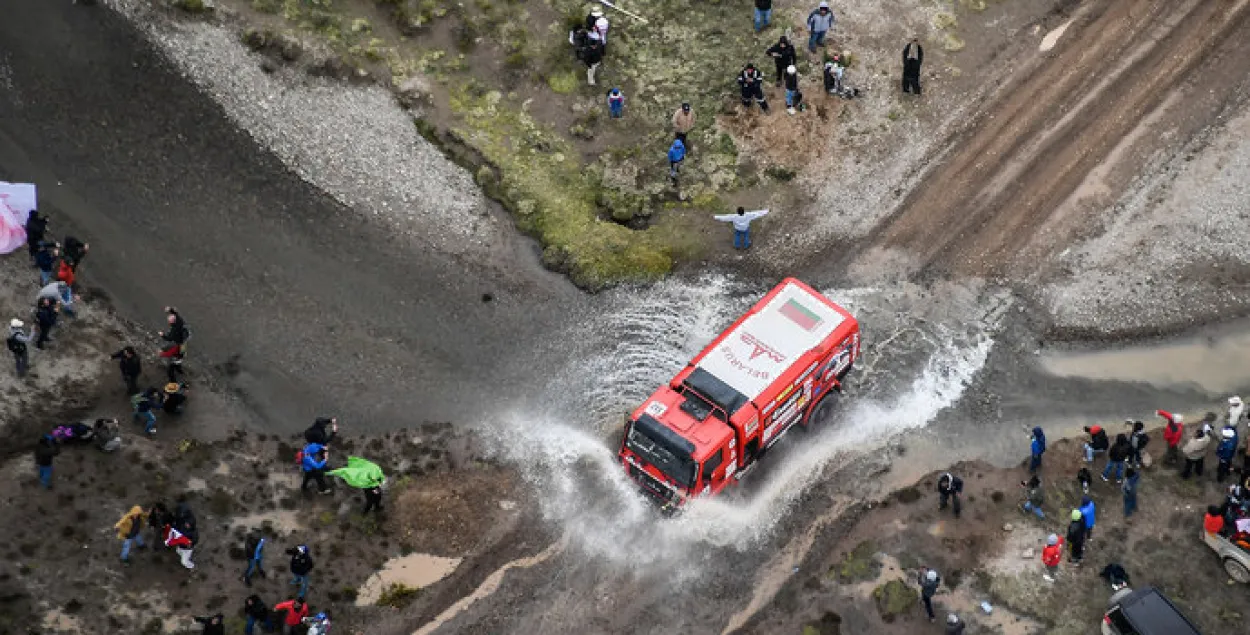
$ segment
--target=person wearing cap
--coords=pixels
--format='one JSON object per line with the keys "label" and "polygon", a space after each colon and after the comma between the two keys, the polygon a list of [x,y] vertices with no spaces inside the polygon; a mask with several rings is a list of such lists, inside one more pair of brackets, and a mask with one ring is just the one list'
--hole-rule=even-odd
{"label": "person wearing cap", "polygon": [[170,414],[181,414],[187,399],[185,385],[179,382],[171,382],[164,385],[161,407],[164,412]]}
{"label": "person wearing cap", "polygon": [[955,613],[950,613],[947,617],[945,629],[945,635],[963,635],[965,628],[965,624]]}
{"label": "person wearing cap", "polygon": [[1227,424],[1235,427],[1240,424],[1245,414],[1245,405],[1239,396],[1233,396],[1228,399],[1229,406],[1227,416]]}
{"label": "person wearing cap", "polygon": [[902,89],[904,93],[913,93],[918,96],[921,94],[920,78],[921,74],[921,66],[923,62],[923,49],[917,38],[913,38],[903,49],[903,66]]}
{"label": "person wearing cap", "polygon": [[1085,542],[1088,537],[1087,527],[1080,509],[1072,509],[1070,516],[1070,522],[1067,529],[1066,537],[1069,548],[1069,562],[1075,566],[1079,566],[1083,559]]}
{"label": "person wearing cap", "polygon": [[1138,486],[1140,479],[1140,472],[1135,468],[1130,467],[1127,471],[1125,480],[1122,486],[1124,505],[1124,515],[1127,520],[1136,511],[1137,505],[1137,500]]}
{"label": "person wearing cap", "polygon": [[769,109],[762,87],[763,75],[752,63],[747,63],[742,70],[736,80],[740,87],[742,104],[745,108],[749,109],[753,100],[759,104],[762,112],[767,113]]}
{"label": "person wearing cap", "polygon": [[688,154],[693,148],[692,147],[687,137],[688,133],[694,128],[696,121],[696,117],[693,111],[690,103],[682,103],[678,109],[673,113],[671,120],[672,125],[676,138],[681,140]]}
{"label": "person wearing cap", "polygon": [[932,602],[932,598],[936,593],[940,584],[940,577],[937,571],[926,567],[922,567],[918,579],[918,583],[921,588],[921,597],[930,622],[934,622],[936,618]]}
{"label": "person wearing cap", "polygon": [[766,49],[766,54],[773,58],[776,72],[775,82],[777,86],[781,86],[786,69],[791,66],[797,64],[797,54],[787,37],[783,35],[779,39],[777,43]]}
{"label": "person wearing cap", "polygon": [[19,378],[25,376],[29,366],[28,344],[31,340],[31,335],[25,330],[23,321],[14,317],[10,322],[9,332],[6,341],[7,348],[14,355],[16,367],[16,373]]}
{"label": "person wearing cap", "polygon": [[787,113],[791,115],[795,114],[796,98],[799,91],[799,79],[797,75],[797,68],[793,65],[786,67],[786,72],[784,80],[785,94],[785,100],[787,108]]}
{"label": "person wearing cap", "polygon": [[609,107],[610,117],[615,119],[623,117],[623,109],[625,101],[624,95],[620,89],[614,87],[607,93],[607,100]]}
{"label": "person wearing cap", "polygon": [[835,18],[827,2],[822,0],[816,9],[809,14],[807,24],[810,34],[808,45],[809,51],[814,54],[818,46],[824,47],[824,40],[828,30],[832,28],[835,22]]}
{"label": "person wearing cap", "polygon": [[1053,582],[1058,570],[1064,545],[1064,541],[1062,537],[1052,533],[1047,537],[1047,546],[1043,548],[1041,555],[1041,559],[1046,570],[1043,577],[1048,581]]}
{"label": "person wearing cap", "polygon": [[1181,479],[1188,479],[1192,471],[1201,478],[1203,471],[1205,457],[1212,439],[1204,429],[1197,429],[1194,435],[1181,449],[1185,459],[1185,465],[1180,475]]}
{"label": "person wearing cap", "polygon": [[1109,448],[1109,441],[1106,431],[1100,426],[1095,425],[1084,427],[1085,433],[1089,435],[1089,439],[1084,445],[1084,460],[1088,463],[1092,463],[1096,455],[1106,453]]}
{"label": "person wearing cap", "polygon": [[610,25],[601,8],[596,6],[591,10],[586,19],[585,24],[586,32],[593,34],[606,48],[608,32]]}
{"label": "person wearing cap", "polygon": [[587,32],[594,31],[597,19],[604,17],[603,9],[597,5],[591,8],[584,21],[584,26]]}
{"label": "person wearing cap", "polygon": [[755,32],[758,33],[771,24],[772,4],[772,0],[755,0],[754,16],[753,23]]}
{"label": "person wearing cap", "polygon": [[588,85],[592,86],[596,85],[596,75],[597,69],[603,59],[605,51],[603,43],[594,31],[588,33],[581,48],[578,51],[579,59],[587,66],[587,77]]}
{"label": "person wearing cap", "polygon": [[1178,461],[1180,453],[1180,444],[1183,437],[1184,424],[1183,423],[1183,416],[1179,414],[1174,414],[1161,410],[1157,410],[1156,414],[1165,419],[1167,423],[1164,428],[1163,434],[1167,447],[1166,453],[1164,459],[1164,463],[1169,465],[1174,464]]}
{"label": "person wearing cap", "polygon": [[1216,477],[1216,481],[1222,483],[1231,471],[1232,466],[1232,462],[1236,454],[1238,443],[1237,435],[1234,427],[1224,427],[1221,433],[1221,440],[1216,449],[1216,455],[1218,460]]}

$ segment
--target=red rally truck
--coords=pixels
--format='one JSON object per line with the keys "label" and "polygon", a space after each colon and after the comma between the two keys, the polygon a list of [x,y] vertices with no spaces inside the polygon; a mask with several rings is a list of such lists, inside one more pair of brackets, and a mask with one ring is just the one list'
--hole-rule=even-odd
{"label": "red rally truck", "polygon": [[666,508],[681,507],[690,497],[715,495],[743,476],[773,443],[796,424],[807,426],[828,419],[842,381],[860,355],[859,323],[850,313],[800,281],[789,277],[780,283],[688,363],[669,383],[659,388],[631,414],[618,456],[631,479]]}

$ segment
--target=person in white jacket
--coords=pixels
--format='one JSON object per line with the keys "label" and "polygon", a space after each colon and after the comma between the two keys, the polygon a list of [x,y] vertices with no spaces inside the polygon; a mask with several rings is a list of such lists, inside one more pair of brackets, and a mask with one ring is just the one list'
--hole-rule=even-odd
{"label": "person in white jacket", "polygon": [[750,235],[749,231],[751,222],[768,214],[769,210],[765,209],[747,212],[744,207],[739,207],[736,214],[715,215],[714,220],[732,223],[734,231],[734,249],[746,249],[750,247]]}

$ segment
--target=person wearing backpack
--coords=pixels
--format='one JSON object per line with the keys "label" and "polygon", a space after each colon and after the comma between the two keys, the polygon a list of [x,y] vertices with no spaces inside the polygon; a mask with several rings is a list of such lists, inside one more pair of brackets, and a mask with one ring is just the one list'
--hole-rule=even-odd
{"label": "person wearing backpack", "polygon": [[127,346],[111,355],[111,359],[115,359],[119,361],[119,368],[123,379],[126,385],[127,395],[133,395],[140,392],[138,385],[138,379],[142,371],[142,364],[139,356],[132,346]]}
{"label": "person wearing backpack", "polygon": [[10,321],[10,328],[6,343],[8,350],[14,355],[16,366],[16,374],[20,378],[25,376],[29,368],[29,362],[28,345],[31,340],[31,335],[24,330],[24,323],[19,319],[15,318]]}
{"label": "person wearing backpack", "polygon": [[669,177],[675,182],[678,177],[680,165],[684,160],[686,155],[686,149],[684,144],[679,136],[675,136],[674,140],[671,145],[667,153],[667,157],[670,163],[670,168]]}
{"label": "person wearing backpack", "polygon": [[1149,441],[1149,437],[1144,430],[1144,422],[1129,420],[1125,423],[1131,425],[1131,432],[1129,438],[1131,450],[1130,466],[1141,469],[1142,465],[1142,452]]}
{"label": "person wearing backpack", "polygon": [[301,544],[286,551],[287,554],[291,555],[290,570],[293,576],[290,584],[300,586],[299,598],[306,597],[309,584],[308,576],[314,567],[314,562],[311,556],[309,549],[306,545]]}
{"label": "person wearing backpack", "polygon": [[245,552],[248,559],[248,564],[242,578],[246,586],[251,587],[252,584],[251,579],[254,573],[258,573],[263,578],[268,577],[263,567],[263,550],[267,541],[259,531],[253,531],[248,536],[245,542]]}

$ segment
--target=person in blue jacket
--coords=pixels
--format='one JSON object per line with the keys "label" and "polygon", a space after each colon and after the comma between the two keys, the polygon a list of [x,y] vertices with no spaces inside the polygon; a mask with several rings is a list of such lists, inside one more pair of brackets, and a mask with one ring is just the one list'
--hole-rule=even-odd
{"label": "person in blue jacket", "polygon": [[1031,432],[1031,457],[1029,467],[1030,473],[1034,473],[1041,468],[1042,456],[1046,450],[1046,439],[1043,430],[1039,427],[1034,427]]}
{"label": "person in blue jacket", "polygon": [[1081,502],[1080,511],[1086,527],[1086,539],[1092,539],[1093,532],[1096,518],[1096,508],[1095,504],[1089,496],[1084,496]]}
{"label": "person in blue jacket", "polygon": [[1222,431],[1222,439],[1216,449],[1216,453],[1218,461],[1216,480],[1222,483],[1231,471],[1232,463],[1235,456],[1238,442],[1236,431],[1234,427],[1225,427]]}
{"label": "person in blue jacket", "polygon": [[301,467],[304,474],[301,486],[301,491],[305,490],[310,481],[316,481],[320,493],[327,494],[331,492],[324,477],[328,460],[328,450],[320,444],[310,443],[302,450]]}
{"label": "person in blue jacket", "polygon": [[680,164],[685,159],[686,153],[686,149],[684,144],[680,138],[675,138],[668,151],[668,159],[670,163],[670,171],[669,175],[671,179],[676,180],[678,176]]}

